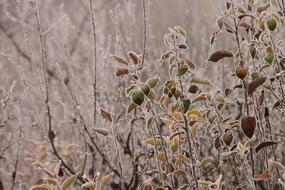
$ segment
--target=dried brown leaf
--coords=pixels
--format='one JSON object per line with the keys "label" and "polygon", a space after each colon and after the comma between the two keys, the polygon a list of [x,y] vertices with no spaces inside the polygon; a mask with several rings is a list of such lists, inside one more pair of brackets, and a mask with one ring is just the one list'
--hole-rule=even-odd
{"label": "dried brown leaf", "polygon": [[120,67],[122,68],[117,68],[116,71],[116,76],[120,76],[125,75],[129,73],[129,70],[126,68],[124,68]]}
{"label": "dried brown leaf", "polygon": [[269,6],[270,5],[268,1],[267,3],[262,4],[258,6],[256,10],[257,10],[258,13],[260,13],[266,10]]}
{"label": "dried brown leaf", "polygon": [[266,170],[264,171],[260,174],[254,177],[254,178],[256,181],[260,181],[267,180],[271,178],[271,174],[270,174],[269,170]]}
{"label": "dried brown leaf", "polygon": [[208,61],[215,62],[217,62],[222,59],[228,57],[233,57],[233,53],[229,51],[225,50],[221,50],[214,52],[208,59]]}
{"label": "dried brown leaf", "polygon": [[101,116],[107,121],[112,122],[112,118],[110,113],[105,110],[101,108],[100,110],[101,112]]}
{"label": "dried brown leaf", "polygon": [[257,78],[251,81],[248,86],[248,95],[251,96],[253,95],[254,91],[266,81],[266,77],[259,77],[261,78]]}
{"label": "dried brown leaf", "polygon": [[133,64],[136,65],[139,63],[139,59],[138,55],[134,52],[130,51],[132,52],[129,52],[128,54],[131,59]]}
{"label": "dried brown leaf", "polygon": [[268,146],[276,145],[277,144],[281,143],[281,141],[273,140],[268,140],[270,141],[265,141],[260,143],[256,148],[256,150],[255,148],[256,153],[260,151],[262,149]]}
{"label": "dried brown leaf", "polygon": [[101,128],[93,128],[94,131],[102,135],[107,136],[108,136],[109,133],[107,129]]}
{"label": "dried brown leaf", "polygon": [[256,118],[254,117],[245,117],[241,119],[241,126],[244,133],[248,138],[251,138],[254,134],[256,126]]}
{"label": "dried brown leaf", "polygon": [[128,65],[128,62],[126,60],[121,57],[115,55],[111,55],[111,56],[116,62],[121,64]]}

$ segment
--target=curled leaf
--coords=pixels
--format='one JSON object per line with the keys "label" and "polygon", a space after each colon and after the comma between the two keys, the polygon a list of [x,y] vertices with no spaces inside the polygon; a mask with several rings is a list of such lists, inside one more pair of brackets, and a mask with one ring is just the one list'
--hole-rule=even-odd
{"label": "curled leaf", "polygon": [[94,128],[93,130],[98,133],[105,136],[108,136],[109,133],[107,129],[101,128]]}
{"label": "curled leaf", "polygon": [[205,95],[201,95],[197,97],[193,100],[192,99],[192,103],[200,102],[203,101],[207,101],[208,100],[206,96]]}
{"label": "curled leaf", "polygon": [[267,10],[267,9],[269,6],[270,5],[268,1],[267,3],[262,4],[257,7],[257,12],[260,13],[266,10]]}
{"label": "curled leaf", "polygon": [[183,63],[186,63],[189,67],[191,70],[195,70],[196,68],[196,66],[191,60],[187,59],[183,61],[185,62]]}
{"label": "curled leaf", "polygon": [[182,49],[188,49],[188,46],[185,44],[181,44],[177,46],[179,47],[177,48]]}
{"label": "curled leaf", "polygon": [[211,84],[208,80],[200,78],[194,77],[193,77],[190,82],[200,84],[211,85]]}
{"label": "curled leaf", "polygon": [[59,173],[61,166],[61,161],[57,161],[59,162],[55,165],[54,169],[54,173],[57,175]]}
{"label": "curled leaf", "polygon": [[138,107],[135,103],[131,102],[133,103],[130,103],[127,109],[127,113],[129,113],[134,110],[134,109]]}
{"label": "curled leaf", "polygon": [[50,186],[46,184],[42,184],[40,185],[36,185],[31,188],[31,190],[50,190]]}
{"label": "curled leaf", "polygon": [[102,189],[109,183],[113,176],[113,173],[111,173],[103,177],[100,183],[100,189]]}
{"label": "curled leaf", "polygon": [[193,138],[195,139],[197,137],[198,127],[199,129],[199,124],[197,123],[195,123],[192,127],[191,133]]}
{"label": "curled leaf", "polygon": [[64,180],[64,182],[63,182],[61,190],[66,190],[67,189],[76,181],[77,177],[76,175],[73,175]]}
{"label": "curled leaf", "polygon": [[198,164],[198,168],[200,169],[204,167],[209,163],[214,160],[213,159],[212,157],[209,157],[204,159]]}
{"label": "curled leaf", "polygon": [[266,81],[266,77],[262,77],[255,79],[250,82],[248,86],[248,95],[251,96],[253,95],[254,91]]}
{"label": "curled leaf", "polygon": [[117,77],[128,74],[129,72],[130,71],[126,68],[117,68],[116,71],[116,76],[119,76]]}
{"label": "curled leaf", "polygon": [[131,51],[131,52],[128,53],[128,54],[131,59],[133,64],[136,65],[139,63],[139,59],[137,54],[136,53]]}
{"label": "curled leaf", "polygon": [[270,160],[269,160],[272,165],[276,167],[283,172],[285,172],[285,166],[281,163],[276,161]]}
{"label": "curled leaf", "polygon": [[193,109],[191,110],[187,113],[187,114],[190,119],[194,120],[203,121],[203,119],[201,111],[197,109]]}
{"label": "curled leaf", "polygon": [[157,78],[152,78],[148,80],[147,83],[150,87],[151,88],[155,88],[157,86],[159,79]]}
{"label": "curled leaf", "polygon": [[92,189],[90,190],[95,190],[96,186],[96,182],[92,181],[84,183],[81,187],[83,188]]}
{"label": "curled leaf", "polygon": [[217,18],[216,22],[219,28],[222,29],[224,24],[224,16],[221,16]]}
{"label": "curled leaf", "polygon": [[271,140],[267,141],[265,141],[260,143],[256,148],[256,150],[255,148],[256,153],[260,151],[262,149],[268,146],[276,145],[277,144],[281,143],[281,141]]}
{"label": "curled leaf", "polygon": [[256,181],[260,181],[267,180],[271,178],[271,174],[270,174],[269,170],[266,170],[264,171],[260,174],[254,177],[254,178]]}
{"label": "curled leaf", "polygon": [[121,64],[128,65],[128,62],[124,59],[120,57],[115,55],[111,55],[111,56],[116,62]]}
{"label": "curled leaf", "polygon": [[172,30],[183,36],[185,39],[187,34],[186,31],[179,26],[175,26]]}
{"label": "curled leaf", "polygon": [[177,155],[175,159],[180,162],[183,162],[184,164],[188,164],[187,165],[192,163],[190,159],[184,155],[178,155],[178,157]]}
{"label": "curled leaf", "polygon": [[159,151],[157,157],[158,160],[164,163],[167,161],[165,153],[163,151]]}
{"label": "curled leaf", "polygon": [[146,142],[145,140],[146,144],[147,144],[155,146],[162,146],[163,144],[161,139],[157,138],[148,138],[147,140],[146,138]]}
{"label": "curled leaf", "polygon": [[107,121],[112,122],[112,120],[111,113],[110,113],[105,110],[101,108],[100,110],[101,112],[101,116]]}
{"label": "curled leaf", "polygon": [[187,176],[187,174],[185,170],[179,169],[177,170],[176,170],[172,173],[175,175],[177,175],[180,176],[178,175],[183,176]]}
{"label": "curled leaf", "polygon": [[208,61],[215,62],[217,62],[222,59],[228,57],[233,57],[233,53],[229,51],[225,50],[221,50],[214,52],[208,59]]}
{"label": "curled leaf", "polygon": [[169,102],[170,100],[168,96],[163,96],[160,101],[163,108],[166,109],[168,108]]}

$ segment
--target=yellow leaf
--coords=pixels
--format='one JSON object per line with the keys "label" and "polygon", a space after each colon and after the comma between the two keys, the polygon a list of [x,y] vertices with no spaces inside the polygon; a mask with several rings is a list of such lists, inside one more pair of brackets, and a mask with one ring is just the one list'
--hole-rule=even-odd
{"label": "yellow leaf", "polygon": [[178,161],[182,162],[186,164],[191,164],[191,160],[187,157],[184,155],[178,155],[178,157],[177,155],[175,159]]}
{"label": "yellow leaf", "polygon": [[178,150],[179,146],[179,141],[178,137],[174,137],[171,141],[171,149],[174,153],[175,152]]}
{"label": "yellow leaf", "polygon": [[190,82],[200,84],[211,85],[211,84],[208,80],[200,78],[194,77],[193,77]]}
{"label": "yellow leaf", "polygon": [[100,189],[103,189],[109,182],[112,178],[113,174],[114,173],[111,173],[107,175],[102,178],[100,185]]}
{"label": "yellow leaf", "polygon": [[55,165],[54,170],[55,175],[57,175],[59,173],[61,165],[61,161],[59,160],[57,164]]}
{"label": "yellow leaf", "polygon": [[154,146],[157,145],[158,146],[162,146],[162,140],[158,138],[154,139],[155,138],[148,138],[147,140],[146,138],[146,143]]}
{"label": "yellow leaf", "polygon": [[164,96],[160,99],[162,100],[160,101],[163,108],[166,109],[168,108],[169,103],[170,99],[166,96]]}
{"label": "yellow leaf", "polygon": [[172,117],[175,118],[178,122],[183,123],[184,122],[183,115],[181,112],[176,111],[172,113]]}
{"label": "yellow leaf", "polygon": [[193,109],[189,111],[187,115],[188,115],[188,117],[192,120],[197,120],[201,122],[205,121],[204,120],[202,116],[202,114],[200,110],[196,109]]}
{"label": "yellow leaf", "polygon": [[164,163],[165,161],[166,163],[166,156],[164,152],[160,151],[160,153],[159,151],[157,156],[158,160],[159,160]]}
{"label": "yellow leaf", "polygon": [[56,179],[52,178],[48,178],[47,180],[46,178],[47,183],[52,185],[57,186],[58,185],[58,181]]}
{"label": "yellow leaf", "polygon": [[41,185],[37,185],[32,187],[31,190],[50,190],[51,189],[50,186],[46,185],[48,184],[43,184]]}
{"label": "yellow leaf", "polygon": [[90,189],[92,190],[95,190],[96,186],[96,183],[93,181],[88,182],[85,183],[80,187]]}
{"label": "yellow leaf", "polygon": [[73,175],[64,180],[64,182],[63,182],[61,190],[66,190],[67,189],[76,181],[77,177],[76,175]]}
{"label": "yellow leaf", "polygon": [[186,170],[179,169],[177,170],[176,170],[172,173],[175,175],[187,176],[186,172],[184,171]]}
{"label": "yellow leaf", "polygon": [[195,138],[197,137],[197,133],[199,126],[198,122],[197,124],[196,122],[192,127],[192,132],[191,130],[192,134],[192,137]]}

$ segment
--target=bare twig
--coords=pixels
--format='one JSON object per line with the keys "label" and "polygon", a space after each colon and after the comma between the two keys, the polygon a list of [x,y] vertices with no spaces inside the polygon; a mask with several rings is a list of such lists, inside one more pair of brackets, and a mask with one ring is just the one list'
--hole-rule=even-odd
{"label": "bare twig", "polygon": [[146,49],[147,39],[147,26],[146,11],[146,0],[142,0],[143,17],[143,50],[142,59],[141,68],[142,70],[145,58]]}
{"label": "bare twig", "polygon": [[24,36],[24,38],[28,52],[29,58],[31,60],[30,64],[31,62],[32,69],[37,79],[38,87],[39,85],[40,91],[43,95],[44,93],[44,91],[43,91],[39,75],[36,64],[33,53],[31,49],[30,40],[29,42],[29,37],[25,22],[21,11],[20,6],[18,2],[18,0],[14,0],[17,10],[17,11],[20,21],[21,28]]}
{"label": "bare twig", "polygon": [[94,58],[93,56],[94,61],[93,66],[93,94],[94,98],[93,103],[93,124],[95,127],[97,119],[96,118],[97,112],[96,114],[97,100],[97,48],[96,31],[95,24],[94,13],[92,0],[90,0],[89,3],[90,7],[91,21],[92,28],[93,40],[93,46],[94,50],[93,54]]}
{"label": "bare twig", "polygon": [[22,132],[23,130],[21,125],[20,124],[20,129],[19,133],[18,138],[19,139],[17,148],[16,159],[14,166],[14,171],[12,173],[12,181],[11,190],[13,190],[16,183],[17,171],[18,169],[19,155],[21,148],[21,141],[20,141],[22,137]]}

